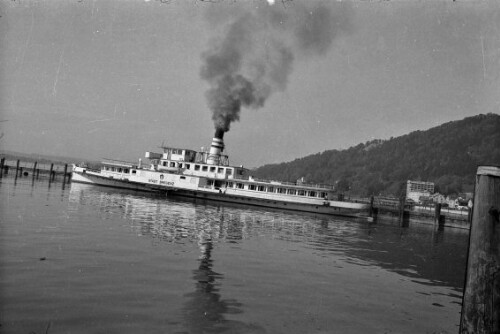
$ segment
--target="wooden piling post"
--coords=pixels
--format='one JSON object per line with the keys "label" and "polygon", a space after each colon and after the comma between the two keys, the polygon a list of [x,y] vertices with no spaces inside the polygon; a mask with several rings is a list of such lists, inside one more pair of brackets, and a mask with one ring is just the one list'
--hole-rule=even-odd
{"label": "wooden piling post", "polygon": [[53,171],[54,165],[55,164],[51,163],[49,174],[49,182],[52,181],[53,177]]}
{"label": "wooden piling post", "polygon": [[477,334],[500,333],[500,201],[500,167],[484,166],[479,166],[476,175],[474,201],[471,226],[470,231],[469,246],[464,293],[462,305],[460,328],[460,334],[471,333]]}
{"label": "wooden piling post", "polygon": [[435,206],[434,222],[435,224],[439,224],[440,221],[441,211],[442,206],[441,203],[436,203]]}
{"label": "wooden piling post", "polygon": [[407,197],[403,195],[400,197],[399,206],[399,222],[400,226],[404,226],[404,213],[406,198]]}
{"label": "wooden piling post", "polygon": [[33,180],[35,177],[36,169],[37,165],[37,161],[35,161],[33,166],[32,175]]}
{"label": "wooden piling post", "polygon": [[63,184],[66,182],[67,174],[68,164],[65,164],[64,169]]}
{"label": "wooden piling post", "polygon": [[0,161],[0,178],[2,178],[4,169],[5,159],[6,158],[1,158]]}
{"label": "wooden piling post", "polygon": [[369,215],[371,217],[373,217],[373,213],[374,209],[373,211],[374,207],[373,209],[374,201],[374,196],[371,196],[370,200],[370,204]]}
{"label": "wooden piling post", "polygon": [[16,165],[16,173],[15,177],[17,178],[19,170],[20,162],[20,160],[17,160]]}

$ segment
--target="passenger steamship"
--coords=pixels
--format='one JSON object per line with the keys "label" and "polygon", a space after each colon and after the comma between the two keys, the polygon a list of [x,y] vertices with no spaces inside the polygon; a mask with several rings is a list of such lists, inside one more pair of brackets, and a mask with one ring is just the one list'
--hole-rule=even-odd
{"label": "passenger steamship", "polygon": [[94,171],[82,166],[73,165],[72,182],[84,183],[143,191],[165,192],[169,196],[179,196],[253,205],[299,211],[356,217],[367,216],[369,209],[369,205],[364,203],[356,203],[332,199],[336,196],[333,186],[307,184],[302,182],[292,183],[259,180],[248,175],[248,170],[240,166],[230,166],[228,156],[222,153],[224,149],[223,131],[217,130],[208,152],[198,152],[186,149],[163,147],[163,153],[146,152],[145,157],[149,162],[144,164],[140,158],[138,164],[112,160],[105,160],[100,171]]}

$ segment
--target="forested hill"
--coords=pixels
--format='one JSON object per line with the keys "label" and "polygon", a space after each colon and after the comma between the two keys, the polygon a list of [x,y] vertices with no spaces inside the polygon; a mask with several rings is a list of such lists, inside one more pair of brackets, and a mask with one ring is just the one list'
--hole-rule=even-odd
{"label": "forested hill", "polygon": [[251,174],[259,178],[293,182],[302,177],[309,183],[326,183],[336,185],[338,190],[342,192],[349,190],[353,194],[365,196],[372,195],[400,195],[407,180],[429,181],[436,183],[436,191],[449,195],[473,191],[474,178],[478,165],[500,165],[500,116],[496,114],[480,115],[450,122],[424,131],[416,131],[406,135],[388,140],[375,140],[344,150],[330,150],[285,163],[265,165],[254,170]]}

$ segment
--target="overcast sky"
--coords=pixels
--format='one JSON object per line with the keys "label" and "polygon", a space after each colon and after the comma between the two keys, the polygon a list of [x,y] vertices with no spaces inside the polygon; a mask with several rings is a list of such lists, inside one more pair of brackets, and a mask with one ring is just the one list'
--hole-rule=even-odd
{"label": "overcast sky", "polygon": [[[214,133],[211,106],[207,94],[216,84],[211,66],[216,62],[221,70],[244,76],[254,83],[259,96],[256,104],[243,105],[238,121],[233,122],[224,138],[231,163],[251,167],[290,160],[330,149],[343,149],[373,139],[387,139],[482,113],[500,113],[500,1],[413,1],[407,0],[375,1],[277,1],[273,6],[262,0],[232,0],[209,3],[192,0],[171,0],[168,4],[155,0],[54,0],[38,1],[16,0],[0,2],[0,113],[1,149],[25,152],[79,157],[87,159],[111,158],[133,160],[142,157],[145,151],[159,151],[160,144],[195,149],[209,146]],[[218,52],[240,57],[237,63]]]}

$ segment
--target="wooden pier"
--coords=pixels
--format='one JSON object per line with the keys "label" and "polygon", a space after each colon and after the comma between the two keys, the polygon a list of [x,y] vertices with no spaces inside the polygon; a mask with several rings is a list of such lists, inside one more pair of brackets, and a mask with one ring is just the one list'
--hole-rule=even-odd
{"label": "wooden pier", "polygon": [[412,203],[407,202],[406,197],[394,198],[376,196],[365,201],[371,205],[370,209],[372,220],[382,219],[385,221],[390,221],[402,227],[407,227],[411,224],[417,224],[434,225],[439,229],[446,227],[470,229],[470,211],[456,210],[444,208],[439,204],[429,207],[418,206]]}
{"label": "wooden pier", "polygon": [[0,178],[6,175],[12,175],[16,178],[25,178],[30,177],[34,179],[47,178],[51,181],[60,180],[64,182],[69,182],[71,175],[71,170],[69,164],[55,163],[40,163],[37,161],[28,162],[19,160],[7,160],[4,158],[0,158]]}

